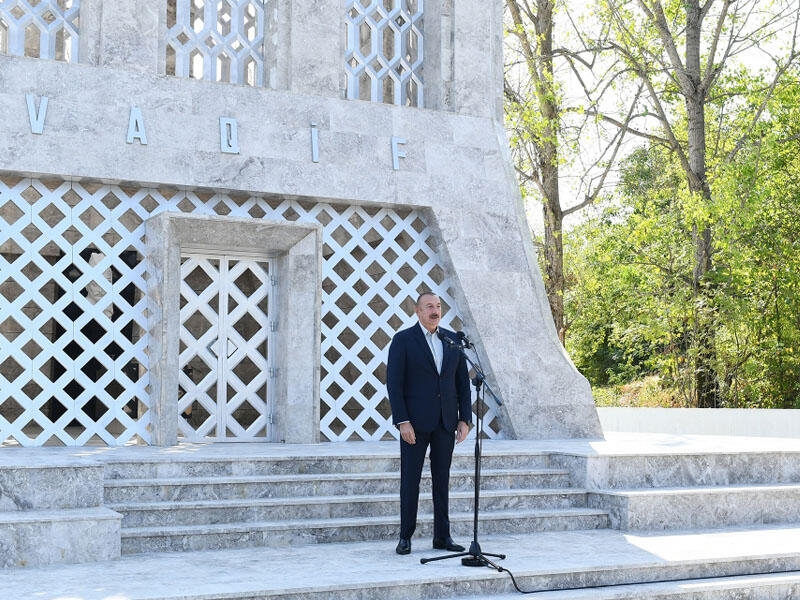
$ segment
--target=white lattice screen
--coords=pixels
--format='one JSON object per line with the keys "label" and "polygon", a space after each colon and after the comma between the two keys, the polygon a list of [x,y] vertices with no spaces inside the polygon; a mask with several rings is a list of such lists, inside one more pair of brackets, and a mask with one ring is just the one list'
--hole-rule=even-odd
{"label": "white lattice screen", "polygon": [[0,0],[0,54],[59,60],[67,62],[77,62],[79,46],[79,22],[80,0]]}
{"label": "white lattice screen", "polygon": [[348,99],[358,99],[402,105],[423,107],[423,0],[348,0],[346,6],[346,95]]}
{"label": "white lattice screen", "polygon": [[148,210],[124,192],[98,185],[72,186],[69,182],[3,178],[0,184],[0,332],[4,338],[0,354],[0,443],[12,438],[24,445],[55,443],[82,445],[99,440],[109,444],[121,444],[138,439],[147,440],[148,406],[147,390],[144,285],[141,224]]}
{"label": "white lattice screen", "polygon": [[[292,199],[232,196],[199,191],[189,192],[5,177],[0,179],[0,443],[14,442],[24,445],[101,443],[119,445],[138,440],[149,443],[149,414],[143,224],[148,217],[162,211],[226,215],[246,218],[314,222],[323,224],[321,434],[327,440],[374,440],[395,437],[384,386],[386,353],[393,331],[413,323],[413,301],[422,289],[438,290],[445,306],[453,306],[452,292],[423,213],[415,210],[326,204]],[[496,438],[500,427],[493,406],[484,417],[484,432]],[[443,326],[461,327],[452,309],[444,314]]]}
{"label": "white lattice screen", "polygon": [[[272,44],[266,34],[267,16],[272,9],[272,0],[165,0],[166,33],[163,44],[164,71],[167,75],[262,87],[265,83],[265,63]],[[345,11],[346,52],[345,61],[347,98],[423,107],[423,0],[346,0]],[[0,53],[73,62],[78,62],[80,0],[0,0]]]}
{"label": "white lattice screen", "polygon": [[165,44],[165,73],[170,75],[260,87],[264,85],[265,36],[265,11],[269,9],[270,0],[166,0],[167,22],[167,34]]}

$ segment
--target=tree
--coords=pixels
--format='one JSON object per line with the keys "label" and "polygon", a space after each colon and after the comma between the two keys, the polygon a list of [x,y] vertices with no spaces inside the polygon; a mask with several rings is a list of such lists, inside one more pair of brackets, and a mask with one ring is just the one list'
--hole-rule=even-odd
{"label": "tree", "polygon": [[[630,77],[633,86],[642,85],[645,91],[635,119],[624,122],[605,116],[599,108],[593,113],[605,121],[668,148],[680,165],[686,184],[685,210],[693,241],[692,302],[693,307],[691,341],[696,405],[700,407],[718,406],[720,380],[716,365],[715,334],[718,324],[716,296],[719,281],[714,259],[713,180],[716,169],[734,160],[746,141],[756,128],[775,87],[798,57],[796,45],[799,8],[787,1],[741,0],[651,0],[601,0],[597,5],[599,15],[605,18],[610,36],[595,43],[620,60],[620,68],[612,77]],[[757,103],[742,103],[735,97],[724,97],[719,83],[745,51],[770,50],[762,56],[772,61],[772,80],[761,92]],[[729,132],[722,126],[716,125],[717,139],[709,139],[710,105],[715,107],[714,116],[723,121],[731,120],[737,111],[746,107],[750,112],[748,122],[735,132]],[[790,41],[787,47],[779,47],[776,40],[781,34]]]}
{"label": "tree", "polygon": [[[636,150],[623,161],[619,187],[599,218],[587,220],[566,237],[566,248],[571,258],[568,276],[574,280],[565,308],[575,323],[567,346],[578,367],[595,383],[625,383],[656,374],[675,405],[688,406],[695,402],[692,340],[694,321],[693,287],[694,255],[693,226],[698,208],[704,208],[707,220],[714,223],[714,258],[716,327],[714,340],[715,370],[719,377],[718,405],[729,407],[800,407],[800,180],[800,67],[796,67],[775,87],[756,130],[741,143],[735,160],[715,167],[713,202],[697,206],[687,194],[683,169],[674,151],[655,141]],[[741,132],[760,105],[765,82],[761,75],[742,71],[721,81],[719,89],[743,102],[738,120],[724,121],[726,131]],[[719,139],[722,134],[715,129],[724,122],[717,117],[709,129],[709,139]]]}
{"label": "tree", "polygon": [[794,67],[785,83],[776,87],[764,114],[768,116],[741,149],[736,160],[722,166],[717,186],[723,203],[716,211],[727,215],[717,243],[718,262],[726,285],[720,305],[727,322],[722,331],[725,343],[718,344],[723,360],[722,384],[727,405],[738,405],[794,408],[800,405],[800,291],[800,135],[800,67]]}
{"label": "tree", "polygon": [[594,181],[582,198],[566,207],[562,204],[560,167],[570,151],[564,140],[564,114],[585,115],[585,111],[580,104],[567,107],[562,106],[562,83],[556,79],[555,59],[561,56],[566,63],[574,61],[590,66],[594,50],[576,43],[576,49],[556,48],[554,39],[556,3],[552,0],[506,0],[509,23],[508,36],[512,41],[506,54],[506,73],[504,82],[507,121],[511,132],[511,146],[523,193],[535,193],[541,198],[544,228],[542,250],[544,283],[553,318],[560,340],[564,344],[568,327],[564,311],[565,278],[564,273],[563,229],[565,217],[578,212],[595,201],[611,168],[624,136],[624,130],[616,133],[599,154],[600,158],[587,171],[600,165]]}
{"label": "tree", "polygon": [[587,220],[570,232],[566,239],[570,258],[569,276],[574,280],[568,299],[568,313],[574,324],[568,348],[577,365],[594,384],[626,383],[657,374],[678,405],[689,405],[692,387],[683,376],[690,322],[691,238],[685,231],[680,212],[679,190],[682,184],[680,168],[666,149],[656,145],[636,149],[621,162],[621,177],[613,202],[606,203],[601,216]]}

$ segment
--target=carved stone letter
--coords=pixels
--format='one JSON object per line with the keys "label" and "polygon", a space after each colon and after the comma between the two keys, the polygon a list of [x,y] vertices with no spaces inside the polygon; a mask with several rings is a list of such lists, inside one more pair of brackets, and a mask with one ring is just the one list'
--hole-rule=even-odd
{"label": "carved stone letter", "polygon": [[32,134],[42,134],[48,105],[48,96],[41,96],[38,111],[36,110],[34,94],[26,94],[26,99],[31,130]]}
{"label": "carved stone letter", "polygon": [[142,145],[147,145],[147,140],[142,112],[140,108],[136,106],[132,106],[130,110],[128,131],[127,134],[127,143],[132,144],[136,138],[138,139]]}
{"label": "carved stone letter", "polygon": [[406,144],[406,139],[394,136],[391,139],[392,156],[393,170],[399,170],[399,158],[406,158],[406,152],[400,149],[400,145]]}
{"label": "carved stone letter", "polygon": [[238,129],[238,124],[235,118],[220,117],[219,121],[220,131],[220,150],[224,153],[239,154]]}

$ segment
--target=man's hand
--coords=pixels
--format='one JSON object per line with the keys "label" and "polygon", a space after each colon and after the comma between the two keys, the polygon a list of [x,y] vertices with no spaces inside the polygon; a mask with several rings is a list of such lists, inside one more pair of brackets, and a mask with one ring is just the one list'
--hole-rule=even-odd
{"label": "man's hand", "polygon": [[410,422],[405,422],[398,425],[402,440],[409,444],[414,445],[416,442],[415,432]]}
{"label": "man's hand", "polygon": [[459,421],[458,424],[456,434],[456,442],[460,443],[466,439],[471,427],[467,423],[463,421]]}

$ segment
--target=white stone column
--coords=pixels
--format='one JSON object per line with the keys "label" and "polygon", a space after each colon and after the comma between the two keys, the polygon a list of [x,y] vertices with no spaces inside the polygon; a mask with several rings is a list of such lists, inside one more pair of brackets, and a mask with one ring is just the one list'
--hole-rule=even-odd
{"label": "white stone column", "polygon": [[81,24],[83,29],[85,13],[93,22],[99,17],[99,42],[97,46],[97,65],[154,74],[159,73],[159,48],[161,20],[165,19],[166,9],[166,0],[90,0],[81,5]]}
{"label": "white stone column", "polygon": [[424,63],[423,71],[424,91],[424,108],[436,110],[452,110],[452,97],[451,93],[453,66],[453,13],[452,0],[426,0],[423,25]]}
{"label": "white stone column", "polygon": [[454,35],[454,42],[452,60],[452,102],[454,110],[460,113],[492,118],[502,122],[503,116],[502,91],[503,65],[502,48],[503,22],[503,4],[501,0],[454,0],[452,4]]}
{"label": "white stone column", "polygon": [[101,24],[102,4],[103,0],[82,0],[80,10],[80,23],[79,28],[80,32],[79,51],[79,63],[96,66],[99,60],[101,31]]}
{"label": "white stone column", "polygon": [[[343,96],[345,71],[344,66],[343,2],[336,0],[285,0],[289,2],[290,20],[288,63],[285,67],[288,75],[289,91],[296,93],[338,98]],[[279,72],[283,71],[279,64]]]}

